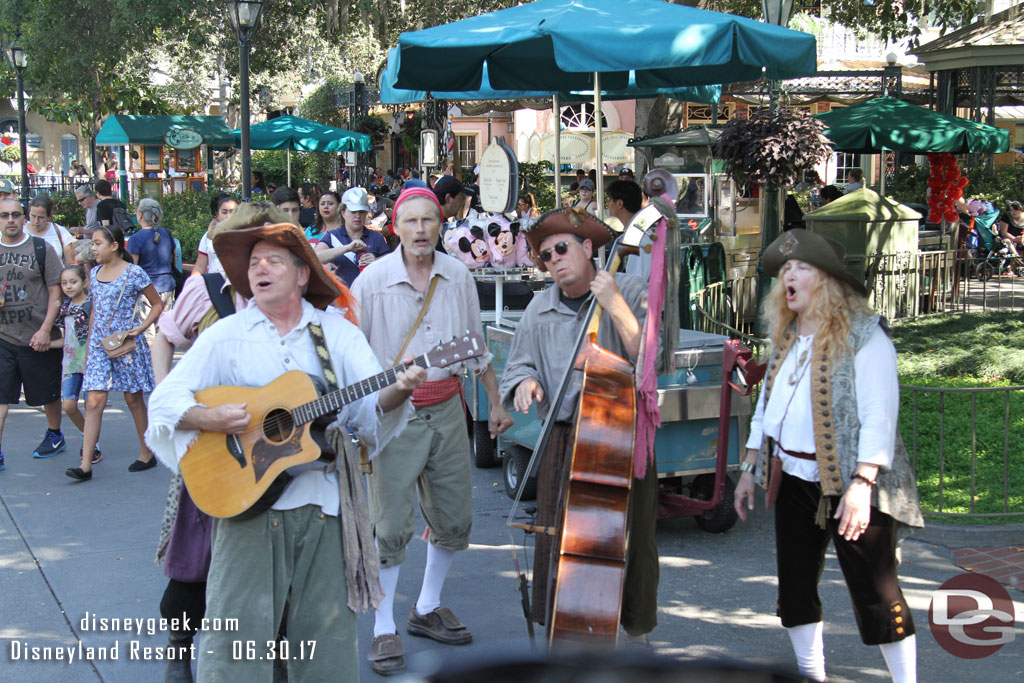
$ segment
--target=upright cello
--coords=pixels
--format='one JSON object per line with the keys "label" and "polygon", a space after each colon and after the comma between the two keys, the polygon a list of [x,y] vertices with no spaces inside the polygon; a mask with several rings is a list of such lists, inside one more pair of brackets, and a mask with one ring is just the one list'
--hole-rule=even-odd
{"label": "upright cello", "polygon": [[[614,642],[617,637],[628,551],[629,499],[634,474],[633,460],[637,397],[633,363],[597,345],[597,334],[602,311],[599,303],[592,301],[576,345],[575,363],[567,371],[554,398],[527,473],[532,471],[539,454],[544,451],[571,374],[575,369],[583,373],[571,458],[564,476],[561,513],[554,528],[533,530],[557,536],[551,559],[553,581],[551,608],[546,620],[549,640],[580,639]],[[619,269],[623,247],[637,249],[648,226],[633,225],[613,243],[607,270],[613,273]],[[674,180],[668,175],[666,182],[674,187]]]}

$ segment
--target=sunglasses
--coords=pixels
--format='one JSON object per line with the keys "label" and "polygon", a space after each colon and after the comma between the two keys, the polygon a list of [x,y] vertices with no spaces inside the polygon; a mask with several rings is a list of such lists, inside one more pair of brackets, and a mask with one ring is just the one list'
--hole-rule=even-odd
{"label": "sunglasses", "polygon": [[[554,252],[563,257],[567,253],[569,246],[569,242],[564,241],[554,244]],[[547,263],[551,261],[552,257],[552,249],[544,249],[538,253],[543,263]]]}

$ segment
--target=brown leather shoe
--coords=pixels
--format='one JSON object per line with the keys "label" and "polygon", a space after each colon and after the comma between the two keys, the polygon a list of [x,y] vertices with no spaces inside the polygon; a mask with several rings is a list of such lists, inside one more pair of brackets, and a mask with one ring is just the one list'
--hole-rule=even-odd
{"label": "brown leather shoe", "polygon": [[413,635],[430,638],[443,644],[456,645],[472,643],[472,634],[455,616],[450,609],[443,607],[438,607],[430,613],[422,616],[418,614],[414,605],[407,626],[407,631]]}
{"label": "brown leather shoe", "polygon": [[374,637],[367,658],[371,663],[373,670],[378,674],[384,676],[394,675],[405,671],[406,665],[401,637],[397,634],[385,634]]}

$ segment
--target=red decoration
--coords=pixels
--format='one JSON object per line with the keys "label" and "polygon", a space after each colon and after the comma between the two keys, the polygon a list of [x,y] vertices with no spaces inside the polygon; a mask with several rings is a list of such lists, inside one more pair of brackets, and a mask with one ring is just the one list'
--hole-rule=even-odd
{"label": "red decoration", "polygon": [[928,155],[931,172],[927,182],[929,189],[927,201],[929,209],[929,222],[938,222],[943,219],[950,222],[955,222],[960,219],[954,203],[964,195],[963,188],[970,182],[962,175],[954,156],[948,153]]}

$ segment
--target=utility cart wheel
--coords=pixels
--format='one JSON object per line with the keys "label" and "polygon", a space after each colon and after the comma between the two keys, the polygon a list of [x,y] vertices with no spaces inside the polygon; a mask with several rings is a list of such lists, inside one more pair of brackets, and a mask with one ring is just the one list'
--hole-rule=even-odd
{"label": "utility cart wheel", "polygon": [[484,469],[495,467],[498,463],[496,456],[496,440],[491,438],[488,428],[488,421],[474,421],[473,426],[473,433],[474,463],[476,467]]}
{"label": "utility cart wheel", "polygon": [[532,452],[518,445],[511,445],[506,449],[503,461],[503,478],[505,491],[510,499],[515,499],[519,485],[524,488],[521,500],[532,500],[536,498],[537,492],[537,486],[536,477],[531,477],[524,479],[524,474],[527,470]]}
{"label": "utility cart wheel", "polygon": [[[695,520],[699,528],[705,531],[713,533],[724,533],[734,526],[738,518],[737,514],[734,508],[734,498],[735,486],[728,474],[725,478],[725,488],[722,499],[718,506],[695,516]],[[701,500],[711,500],[714,492],[715,474],[709,473],[696,476],[691,485],[691,496]]]}

